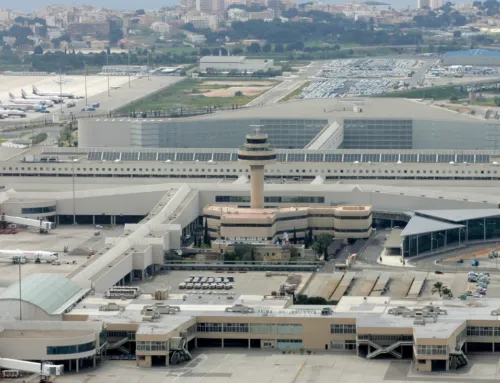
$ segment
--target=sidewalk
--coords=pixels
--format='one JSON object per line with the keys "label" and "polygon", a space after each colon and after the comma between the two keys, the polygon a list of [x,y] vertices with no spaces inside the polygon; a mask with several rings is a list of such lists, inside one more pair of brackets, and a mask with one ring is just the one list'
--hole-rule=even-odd
{"label": "sidewalk", "polygon": [[[382,265],[396,267],[400,267],[411,268],[415,267],[414,265],[410,265],[406,259],[405,264],[403,264],[401,255],[386,255],[385,250],[385,249],[381,252],[381,256],[377,259],[377,263]],[[380,260],[382,257],[382,261]]]}

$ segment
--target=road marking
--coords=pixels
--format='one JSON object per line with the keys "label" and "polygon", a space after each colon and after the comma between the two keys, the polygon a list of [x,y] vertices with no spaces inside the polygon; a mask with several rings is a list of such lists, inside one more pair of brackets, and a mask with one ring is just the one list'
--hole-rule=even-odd
{"label": "road marking", "polygon": [[302,372],[305,365],[305,363],[302,363],[302,364],[299,370],[295,376],[292,382],[292,383],[296,383],[297,380]]}

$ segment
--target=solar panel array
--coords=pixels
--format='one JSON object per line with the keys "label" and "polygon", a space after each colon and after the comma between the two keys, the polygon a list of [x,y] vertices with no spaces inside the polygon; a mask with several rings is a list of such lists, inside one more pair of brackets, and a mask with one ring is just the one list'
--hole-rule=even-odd
{"label": "solar panel array", "polygon": [[[355,150],[334,152],[312,151],[288,151],[284,150],[277,153],[277,162],[303,163],[312,162],[316,163],[323,162],[337,162],[352,163],[356,162],[365,163],[445,163],[489,163],[493,160],[490,154],[424,153],[402,153],[362,152],[356,153]],[[123,152],[118,151],[114,152],[108,151],[91,151],[87,153],[88,160],[93,161],[168,161],[197,161],[204,162],[208,161],[223,162],[238,161],[236,152],[209,152],[180,151],[158,152],[151,151],[145,152],[139,151],[135,152],[131,151]]]}

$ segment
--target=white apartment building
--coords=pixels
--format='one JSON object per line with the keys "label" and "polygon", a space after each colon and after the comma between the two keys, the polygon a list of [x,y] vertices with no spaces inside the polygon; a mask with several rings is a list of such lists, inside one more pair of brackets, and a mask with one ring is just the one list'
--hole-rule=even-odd
{"label": "white apartment building", "polygon": [[185,19],[186,24],[187,23],[192,23],[196,29],[210,29],[215,30],[217,26],[217,19],[215,15],[201,14],[199,15],[187,15]]}
{"label": "white apartment building", "polygon": [[5,22],[10,21],[11,17],[11,13],[10,10],[6,9],[0,9],[0,22]]}
{"label": "white apartment building", "polygon": [[151,25],[151,29],[156,32],[159,33],[169,33],[170,26],[166,23],[162,22],[156,22]]}
{"label": "white apartment building", "polygon": [[420,9],[424,8],[425,7],[430,7],[430,0],[417,0],[417,8]]}
{"label": "white apartment building", "polygon": [[445,0],[430,0],[430,8],[433,9],[439,8],[443,6],[445,4]]}

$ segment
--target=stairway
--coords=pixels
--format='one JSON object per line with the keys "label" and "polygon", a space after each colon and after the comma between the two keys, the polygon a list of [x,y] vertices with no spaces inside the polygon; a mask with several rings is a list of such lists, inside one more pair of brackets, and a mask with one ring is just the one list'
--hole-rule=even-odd
{"label": "stairway", "polygon": [[184,339],[182,339],[179,349],[171,349],[170,352],[170,364],[177,364],[183,361],[188,361],[192,359],[192,355],[190,353],[187,349],[187,341]]}
{"label": "stairway", "polygon": [[450,369],[455,369],[455,370],[465,366],[468,364],[468,360],[465,354],[461,351],[457,351],[453,352],[450,352],[449,357],[449,363]]}
{"label": "stairway", "polygon": [[386,347],[384,347],[370,340],[365,340],[361,341],[364,342],[377,350],[367,353],[366,359],[372,359],[381,354],[390,354],[394,356],[399,359],[402,359],[402,354],[396,351],[397,348],[401,346],[412,346],[414,342],[410,341],[398,341]]}
{"label": "stairway", "polygon": [[116,349],[123,345],[129,341],[129,338],[127,337],[125,337],[117,341],[112,343],[108,341],[107,349]]}

